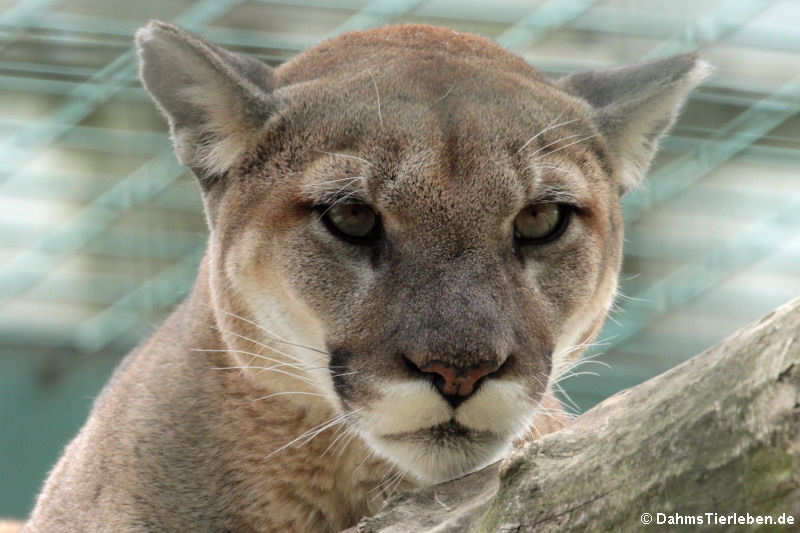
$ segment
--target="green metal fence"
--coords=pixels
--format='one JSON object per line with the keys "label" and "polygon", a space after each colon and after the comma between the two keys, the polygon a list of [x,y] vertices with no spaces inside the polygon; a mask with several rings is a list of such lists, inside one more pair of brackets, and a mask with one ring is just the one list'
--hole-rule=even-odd
{"label": "green metal fence", "polygon": [[500,42],[551,76],[699,49],[717,68],[714,78],[696,92],[672,135],[666,140],[646,186],[626,197],[627,242],[620,307],[602,333],[599,359],[611,365],[567,381],[568,392],[582,408],[676,364],[800,292],[800,2],[772,0],[480,0],[205,1],[26,0],[0,4],[0,515],[25,515],[48,468],[85,417],[92,400],[118,359],[157,324],[189,287],[205,241],[205,225],[195,184],[173,157],[164,124],[137,83],[131,40],[134,31],[152,17],[174,22],[229,47],[276,64],[324,38],[346,31],[399,22],[425,22],[481,34]]}

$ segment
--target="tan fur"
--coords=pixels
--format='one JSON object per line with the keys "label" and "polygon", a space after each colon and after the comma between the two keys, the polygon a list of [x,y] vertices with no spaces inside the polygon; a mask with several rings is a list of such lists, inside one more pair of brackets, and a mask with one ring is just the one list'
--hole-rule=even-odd
{"label": "tan fur", "polygon": [[12,521],[0,520],[0,533],[18,533],[21,529],[23,525],[23,522]]}
{"label": "tan fur", "polygon": [[[621,257],[622,223],[619,195],[641,178],[658,142],[703,66],[691,55],[617,71],[550,82],[518,58],[485,39],[425,26],[402,26],[345,35],[313,48],[274,71],[254,60],[227,52],[171,26],[155,22],[138,33],[142,80],[169,121],[177,153],[199,178],[211,231],[208,248],[191,295],[155,335],[127,357],[96,402],[90,418],[51,473],[25,532],[109,531],[324,532],[348,528],[397,490],[448,480],[495,462],[516,446],[562,427],[569,421],[552,393],[552,384],[596,335],[613,300]],[[377,212],[382,230],[369,244],[346,242],[323,222],[331,203],[360,202]],[[563,234],[544,244],[523,243],[514,233],[514,219],[530,204],[560,204],[572,215]],[[493,368],[468,398],[457,401],[437,391],[435,377],[418,369],[437,366]]]}

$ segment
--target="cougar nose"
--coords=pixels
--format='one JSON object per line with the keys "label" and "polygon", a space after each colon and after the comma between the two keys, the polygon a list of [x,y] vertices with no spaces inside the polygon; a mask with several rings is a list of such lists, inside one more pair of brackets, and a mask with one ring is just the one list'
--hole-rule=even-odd
{"label": "cougar nose", "polygon": [[474,392],[477,381],[498,369],[497,365],[486,363],[467,368],[462,368],[435,361],[419,369],[422,373],[435,374],[434,383],[444,397],[455,407]]}

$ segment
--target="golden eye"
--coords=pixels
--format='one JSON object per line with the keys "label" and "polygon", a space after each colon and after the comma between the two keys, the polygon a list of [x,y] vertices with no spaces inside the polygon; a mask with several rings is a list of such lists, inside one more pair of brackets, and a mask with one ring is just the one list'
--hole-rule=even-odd
{"label": "golden eye", "polygon": [[362,203],[337,203],[332,206],[322,208],[322,219],[329,231],[338,237],[344,240],[358,244],[369,244],[378,237],[380,228],[379,218],[375,211],[367,205]]}
{"label": "golden eye", "polygon": [[572,210],[568,205],[553,203],[535,204],[525,207],[517,216],[514,222],[514,228],[515,238],[522,244],[542,244],[556,239],[561,236],[567,227]]}

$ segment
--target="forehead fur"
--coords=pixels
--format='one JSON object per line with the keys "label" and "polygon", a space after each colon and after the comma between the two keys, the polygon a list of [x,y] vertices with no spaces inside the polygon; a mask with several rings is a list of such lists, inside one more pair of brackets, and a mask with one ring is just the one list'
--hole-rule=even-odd
{"label": "forehead fur", "polygon": [[[486,70],[512,72],[533,80],[546,81],[539,73],[520,58],[511,54],[495,43],[475,35],[463,34],[447,29],[422,25],[399,25],[361,32],[347,33],[327,41],[299,55],[279,68],[276,74],[280,84],[296,83],[325,76],[331,73],[341,73],[341,69],[356,70],[372,67],[384,68],[395,59],[422,58],[435,56],[457,58],[461,61]],[[376,49],[382,51],[376,55]]]}
{"label": "forehead fur", "polygon": [[[572,139],[594,134],[590,107],[553,84],[522,60],[487,39],[426,25],[403,25],[346,34],[324,42],[279,67],[275,74],[283,104],[282,119],[290,131],[312,143],[317,152],[342,150],[354,156],[360,152],[373,172],[389,159],[394,165],[407,166],[410,172],[391,172],[392,179],[430,173],[461,179],[481,174],[486,177],[485,167],[492,166],[502,174],[520,161],[513,161],[526,147],[528,155],[545,143],[572,135]],[[336,159],[342,169],[353,166],[354,160]],[[362,170],[349,169],[357,175],[364,175]],[[402,161],[411,153],[413,161]],[[274,142],[274,136],[268,135],[266,141]]]}

